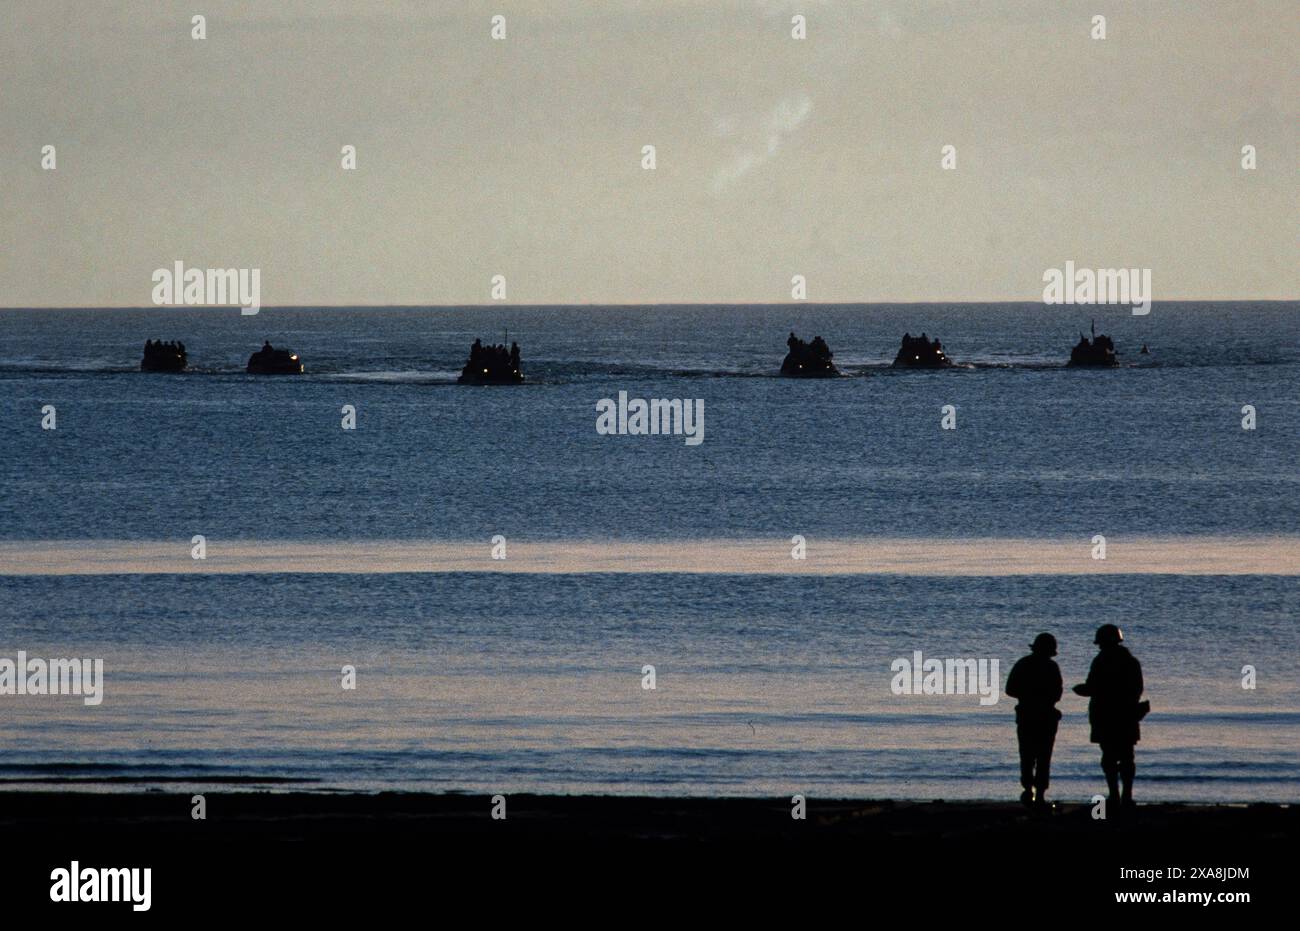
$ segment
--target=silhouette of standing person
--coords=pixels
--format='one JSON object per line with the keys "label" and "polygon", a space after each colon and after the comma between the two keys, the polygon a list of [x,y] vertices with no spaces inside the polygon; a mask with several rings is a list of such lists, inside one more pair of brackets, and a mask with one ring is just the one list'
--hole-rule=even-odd
{"label": "silhouette of standing person", "polygon": [[1050,633],[1040,633],[1033,642],[1030,654],[1017,661],[1009,673],[1005,688],[1006,695],[1018,699],[1016,710],[1017,735],[1019,748],[1022,792],[1021,801],[1025,804],[1045,804],[1045,794],[1050,782],[1051,758],[1061,713],[1055,706],[1062,696],[1063,682],[1058,665],[1052,658],[1057,654],[1057,641]]}
{"label": "silhouette of standing person", "polygon": [[1132,787],[1135,775],[1134,748],[1140,737],[1139,721],[1143,714],[1140,701],[1144,686],[1140,663],[1123,644],[1123,634],[1115,624],[1105,624],[1098,628],[1094,641],[1100,650],[1091,665],[1087,681],[1074,687],[1074,693],[1089,697],[1090,740],[1100,745],[1102,770],[1105,774],[1111,802],[1120,801],[1125,807],[1133,805]]}

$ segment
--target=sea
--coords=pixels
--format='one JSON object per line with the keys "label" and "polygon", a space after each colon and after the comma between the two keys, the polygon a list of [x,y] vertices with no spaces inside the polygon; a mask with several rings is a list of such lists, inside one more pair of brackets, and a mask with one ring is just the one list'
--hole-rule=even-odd
{"label": "sea", "polygon": [[[80,696],[0,694],[0,789],[382,791],[994,799],[1019,796],[1013,699],[961,690],[915,695],[898,687],[897,663],[921,657],[984,662],[998,685],[1040,630],[1056,635],[1065,687],[1050,795],[1081,802],[1105,790],[1082,699],[1068,688],[1086,677],[1098,624],[1117,623],[1143,668],[1150,709],[1137,750],[1139,800],[1300,802],[1300,464],[1300,304],[1293,302],[1155,302],[1149,312],[1022,303],[283,308],[17,309],[0,311],[0,657],[101,658],[103,701],[89,706]],[[597,404],[625,397],[703,401],[703,440],[598,433]],[[476,388],[455,383],[472,340],[520,345],[525,385]],[[826,338],[844,378],[802,381],[777,377],[788,333]],[[909,372],[890,367],[903,332],[941,337],[953,369]],[[1122,365],[1105,371],[1067,368],[1070,347],[1094,324],[1115,339]],[[243,366],[265,339],[302,356],[303,376],[246,376]],[[192,370],[172,375],[138,371],[145,339],[183,340]]]}

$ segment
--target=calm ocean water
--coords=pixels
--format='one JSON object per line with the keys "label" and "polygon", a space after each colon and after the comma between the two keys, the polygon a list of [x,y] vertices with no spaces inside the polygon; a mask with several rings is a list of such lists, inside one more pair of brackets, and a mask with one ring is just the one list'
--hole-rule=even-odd
{"label": "calm ocean water", "polygon": [[[42,540],[190,541],[334,540],[573,541],[892,537],[1039,537],[1043,540],[1300,534],[1300,304],[1164,304],[1145,317],[1099,307],[1098,330],[1114,335],[1125,367],[1096,373],[1062,367],[1089,313],[1036,305],[264,310],[254,318],[230,310],[0,311],[0,544]],[[1120,622],[1145,668],[1153,710],[1139,748],[1139,790],[1146,799],[1300,800],[1300,580],[1297,575],[935,578],[905,576],[356,574],[13,576],[0,565],[0,655],[103,656],[107,680],[104,704],[90,709],[75,699],[2,696],[0,779],[280,778],[318,787],[454,790],[1006,797],[1018,794],[1011,700],[984,707],[973,696],[895,696],[889,662],[910,655],[999,658],[1002,678],[1039,629],[1057,633],[1066,684],[1083,679],[1097,623]],[[678,437],[599,437],[594,402],[623,390],[633,397],[704,398],[706,442],[690,448]],[[1058,798],[1086,798],[1102,785],[1080,698],[1066,696],[1054,778]],[[528,386],[473,389],[452,384],[472,338],[500,341],[504,327],[521,345]],[[802,383],[775,378],[788,330],[827,338],[847,379]],[[960,369],[894,373],[888,366],[903,330],[938,335]],[[261,380],[242,374],[243,361],[265,338],[302,353],[307,376]],[[135,372],[144,338],[184,339],[196,371],[176,377]],[[357,690],[339,688],[341,665],[358,667]],[[944,404],[957,406],[958,430],[938,428]],[[39,429],[44,404],[58,408],[58,430]],[[356,406],[358,430],[340,430],[342,405]],[[1258,408],[1259,429],[1241,430],[1242,405]],[[1259,688],[1240,688],[1244,664],[1258,667]],[[642,665],[656,665],[657,690],[641,689]]]}

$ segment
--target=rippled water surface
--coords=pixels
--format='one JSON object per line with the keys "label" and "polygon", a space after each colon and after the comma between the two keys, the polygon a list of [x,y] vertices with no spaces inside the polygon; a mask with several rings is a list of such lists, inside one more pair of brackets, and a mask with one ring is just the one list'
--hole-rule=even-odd
{"label": "rippled water surface", "polygon": [[[1125,366],[1108,372],[1063,367],[1087,314],[1035,305],[281,310],[0,311],[0,543],[173,541],[182,552],[202,533],[215,553],[224,541],[414,541],[566,543],[585,541],[809,540],[810,554],[848,538],[1077,540],[1085,554],[1093,537],[1295,536],[1300,530],[1300,317],[1295,304],[1156,304],[1147,318],[1102,307],[1097,327],[1114,335]],[[1138,754],[1144,798],[1271,800],[1300,798],[1300,582],[1295,575],[1061,574],[1027,576],[583,574],[422,573],[7,575],[0,564],[0,654],[103,657],[105,701],[89,708],[72,697],[3,696],[0,774],[5,780],[276,779],[323,787],[491,790],[1002,797],[1018,793],[1011,701],[892,694],[890,662],[921,649],[926,656],[998,658],[1002,678],[1039,629],[1057,633],[1066,685],[1084,678],[1096,624],[1119,622],[1145,668],[1152,710]],[[595,433],[595,402],[624,390],[632,397],[704,398],[706,441],[692,448],[679,437],[607,437]],[[1086,798],[1102,784],[1079,698],[1066,696],[1055,771],[1058,796]],[[500,341],[505,327],[522,346],[526,386],[464,389],[453,381],[474,336]],[[826,338],[847,378],[800,383],[776,378],[789,329]],[[899,373],[887,367],[904,330],[941,336],[956,370]],[[135,372],[144,338],[184,339],[196,371],[174,377]],[[302,353],[308,375],[281,379],[244,376],[246,356],[266,339]],[[56,406],[57,431],[40,430],[42,405]],[[943,405],[956,406],[958,429],[940,430]],[[357,408],[357,430],[339,429],[345,404]],[[357,689],[340,688],[341,667],[357,667]],[[1243,405],[1256,407],[1258,430],[1242,430]],[[1258,688],[1241,688],[1244,665],[1257,667]],[[656,689],[642,689],[643,665],[656,666]]]}

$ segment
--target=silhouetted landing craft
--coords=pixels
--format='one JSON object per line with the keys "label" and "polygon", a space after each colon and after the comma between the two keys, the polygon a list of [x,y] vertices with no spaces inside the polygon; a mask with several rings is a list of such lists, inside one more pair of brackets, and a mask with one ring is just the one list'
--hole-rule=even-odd
{"label": "silhouetted landing craft", "polygon": [[247,374],[271,375],[284,374],[300,374],[305,370],[302,362],[297,354],[284,349],[275,349],[267,341],[262,348],[250,356],[247,367]]}
{"label": "silhouetted landing craft", "polygon": [[950,367],[954,364],[945,354],[938,339],[929,340],[924,333],[917,337],[912,337],[909,333],[905,333],[899,350],[892,365],[899,367],[933,369]]}
{"label": "silhouetted landing craft", "polygon": [[1076,367],[1114,367],[1118,365],[1118,361],[1113,342],[1108,336],[1095,334],[1095,322],[1092,327],[1092,341],[1080,333],[1080,342],[1072,348],[1069,365]]}
{"label": "silhouetted landing craft", "polygon": [[187,365],[187,356],[183,342],[164,343],[160,340],[148,340],[145,345],[144,352],[140,365],[141,371],[150,372],[179,372],[184,371]]}
{"label": "silhouetted landing craft", "polygon": [[780,374],[785,377],[800,378],[822,378],[835,377],[840,374],[832,361],[833,354],[823,339],[819,335],[809,343],[797,337],[792,331],[787,340],[788,352],[783,361]]}
{"label": "silhouetted landing craft", "polygon": [[513,343],[508,351],[504,345],[484,346],[478,338],[471,346],[470,355],[458,379],[458,384],[481,385],[496,385],[519,384],[525,380],[521,369],[519,348],[517,343]]}

